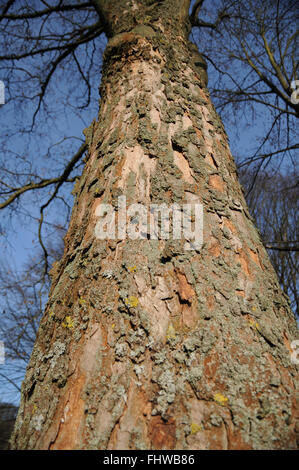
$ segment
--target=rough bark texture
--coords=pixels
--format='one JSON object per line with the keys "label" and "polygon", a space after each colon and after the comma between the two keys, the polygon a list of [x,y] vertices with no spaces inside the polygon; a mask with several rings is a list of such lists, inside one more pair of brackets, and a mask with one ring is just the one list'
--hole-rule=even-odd
{"label": "rough bark texture", "polygon": [[[90,153],[82,177],[76,189],[76,198],[62,260],[53,267],[53,284],[22,390],[22,400],[12,441],[12,448],[23,449],[296,449],[296,367],[290,360],[290,342],[298,337],[296,323],[250,216],[239,185],[226,134],[211,102],[205,84],[205,71],[200,57],[188,41],[187,1],[127,2],[122,1],[109,2],[109,10],[103,12],[110,38],[105,52],[99,118],[85,131]],[[204,244],[200,252],[183,250],[184,240],[97,240],[94,235],[97,206],[101,203],[116,204],[118,195],[126,195],[128,203],[183,203],[199,196],[204,205]]]}

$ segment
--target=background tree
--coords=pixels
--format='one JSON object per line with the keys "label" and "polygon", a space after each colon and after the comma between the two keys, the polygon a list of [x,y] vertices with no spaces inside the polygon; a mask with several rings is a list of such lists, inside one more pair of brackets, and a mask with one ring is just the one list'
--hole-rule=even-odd
{"label": "background tree", "polygon": [[[295,152],[298,147],[296,127],[299,110],[298,92],[294,92],[298,78],[298,31],[296,27],[297,5],[295,1],[276,0],[272,1],[253,0],[245,1],[233,1],[225,0],[218,2],[218,12],[205,2],[198,0],[194,5],[192,24],[199,27],[193,33],[195,41],[209,64],[209,88],[217,110],[226,121],[230,122],[232,130],[236,128],[235,139],[237,164],[241,168],[254,165],[256,170],[249,189],[252,189],[259,169],[268,167],[277,168],[283,163],[284,167],[295,165]],[[240,121],[243,126],[247,125],[247,130],[250,134],[252,155],[245,157],[237,143],[240,130]],[[256,119],[261,130],[252,137],[250,131]],[[198,20],[196,5],[200,8],[200,13],[207,21]]]}
{"label": "background tree", "polygon": [[0,450],[7,450],[9,447],[9,441],[10,435],[13,429],[14,424],[17,412],[17,407],[9,403],[1,402],[0,405]]}
{"label": "background tree", "polygon": [[[274,176],[265,172],[259,171],[257,178],[253,171],[249,172],[244,170],[240,172],[240,180],[246,192],[248,192],[247,202],[251,212],[261,233],[264,244],[268,251],[272,264],[276,271],[281,286],[286,295],[290,298],[291,303],[291,307],[298,317],[299,314],[298,293],[298,275],[299,271],[298,262],[299,240],[297,217],[298,186],[296,174],[283,175],[277,171]],[[253,179],[256,178],[254,188],[250,191]]]}
{"label": "background tree", "polygon": [[[0,337],[5,347],[5,366],[0,368],[0,384],[2,401],[6,400],[18,404],[18,396],[21,389],[21,385],[35,340],[39,324],[47,299],[50,287],[50,280],[48,276],[44,276],[44,256],[41,250],[30,257],[20,270],[11,261],[9,265],[7,260],[0,265],[0,293],[2,298],[1,307]],[[47,250],[50,265],[63,255],[62,229],[58,230],[54,240],[52,235],[52,245],[48,243]]]}

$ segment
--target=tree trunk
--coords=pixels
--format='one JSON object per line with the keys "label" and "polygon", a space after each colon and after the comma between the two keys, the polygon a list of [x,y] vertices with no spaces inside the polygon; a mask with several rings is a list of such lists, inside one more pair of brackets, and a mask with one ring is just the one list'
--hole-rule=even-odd
{"label": "tree trunk", "polygon": [[[291,342],[298,336],[296,323],[247,208],[239,183],[223,125],[210,100],[206,86],[205,68],[199,55],[189,41],[188,0],[175,0],[132,2],[98,0],[109,41],[105,51],[99,117],[85,132],[89,148],[86,165],[76,190],[76,197],[62,260],[54,265],[52,288],[22,388],[22,400],[12,440],[13,449],[296,449],[296,365],[291,362]],[[199,200],[203,203],[203,246],[186,250],[186,239],[154,239],[147,231],[145,238],[133,239],[120,230],[115,239],[100,239],[96,237],[100,204],[112,204],[120,221],[119,196],[125,196],[127,205],[138,202],[148,209],[151,204],[181,205]],[[132,215],[126,219],[132,231]]]}

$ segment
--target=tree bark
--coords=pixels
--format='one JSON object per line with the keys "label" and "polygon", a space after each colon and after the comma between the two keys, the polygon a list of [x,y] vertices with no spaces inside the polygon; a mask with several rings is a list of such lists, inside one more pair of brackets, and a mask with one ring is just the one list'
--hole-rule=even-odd
{"label": "tree bark", "polygon": [[[223,125],[212,104],[206,87],[205,66],[189,41],[188,1],[177,0],[128,2],[117,0],[108,3],[100,0],[96,4],[103,19],[109,40],[104,56],[99,117],[85,132],[89,150],[85,168],[76,190],[76,196],[63,258],[54,267],[51,291],[22,388],[22,400],[11,444],[13,449],[296,449],[296,375],[298,368],[291,360],[291,342],[298,337],[296,323],[247,208],[239,183]],[[140,203],[148,208],[152,203],[181,204],[200,199],[204,209],[203,247],[196,250],[185,250],[185,240],[137,239],[100,240],[95,237],[97,208],[104,203],[117,207],[118,196],[126,196],[127,204]]]}

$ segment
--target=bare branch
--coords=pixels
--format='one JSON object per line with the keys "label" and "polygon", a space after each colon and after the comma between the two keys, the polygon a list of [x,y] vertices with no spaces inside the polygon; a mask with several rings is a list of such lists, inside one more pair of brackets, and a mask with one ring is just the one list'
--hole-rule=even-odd
{"label": "bare branch", "polygon": [[269,245],[268,243],[264,245],[267,249],[279,251],[292,252],[298,252],[299,250],[299,246],[295,247],[287,246],[280,246],[274,245],[270,243]]}
{"label": "bare branch", "polygon": [[11,196],[7,200],[0,204],[0,209],[3,209],[8,206],[26,192],[38,189],[41,189],[51,185],[56,184],[56,187],[50,201],[54,198],[58,191],[61,185],[65,182],[73,182],[75,179],[69,179],[69,176],[77,162],[78,162],[84,153],[87,149],[86,143],[83,143],[76,154],[73,157],[67,165],[63,172],[59,177],[48,179],[43,180],[36,183],[29,183],[15,190]]}
{"label": "bare branch", "polygon": [[[11,20],[17,20],[32,19],[39,18],[46,15],[50,15],[52,13],[64,12],[68,11],[85,9],[92,6],[92,2],[86,2],[84,3],[73,4],[65,5],[61,5],[61,2],[57,5],[43,10],[30,12],[21,14],[7,14],[5,10],[3,12],[0,16],[0,21],[4,19]],[[8,3],[14,3],[13,1]]]}

